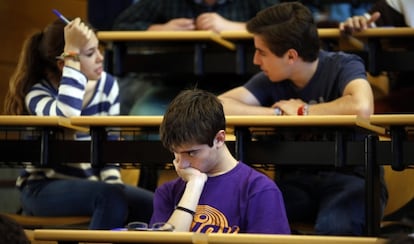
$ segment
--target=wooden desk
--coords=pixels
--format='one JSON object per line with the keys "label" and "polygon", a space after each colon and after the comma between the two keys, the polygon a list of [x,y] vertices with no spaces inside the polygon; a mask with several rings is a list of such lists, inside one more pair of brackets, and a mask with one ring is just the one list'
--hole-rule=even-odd
{"label": "wooden desk", "polygon": [[[234,145],[235,157],[246,162],[274,162],[275,158],[275,154],[271,153],[264,153],[264,150],[275,145],[261,145],[263,142],[251,141],[249,135],[245,135],[246,129],[253,127],[278,128],[305,127],[332,128],[357,127],[357,116],[279,116],[226,116],[227,127],[233,127],[236,135],[236,142],[228,142],[231,152]],[[71,125],[90,128],[92,139],[92,152],[91,162],[96,165],[101,165],[111,161],[120,162],[128,162],[127,158],[119,159],[119,152],[113,157],[109,156],[110,148],[120,143],[128,143],[124,141],[119,142],[109,141],[105,141],[106,136],[106,132],[105,128],[114,127],[123,127],[146,128],[154,133],[158,134],[158,127],[162,120],[162,116],[101,116],[95,117],[82,116],[71,118]],[[340,167],[346,164],[345,159],[336,158],[335,152],[329,156],[323,153],[326,157],[321,160],[320,158],[315,160],[308,157],[303,157],[304,154],[296,154],[296,157],[290,153],[284,156],[283,153],[277,156],[282,164],[294,164],[302,161],[304,164],[315,165],[315,164],[330,165],[335,161],[338,167]],[[298,150],[297,142],[289,142],[286,148],[294,150]],[[160,159],[145,158],[145,154],[151,151],[142,151],[144,160],[149,162],[160,161]],[[312,142],[314,150],[322,145],[327,146],[325,142],[320,143]],[[108,150],[108,157],[102,156],[101,151],[106,153]],[[355,164],[363,164],[363,160],[359,159]],[[131,144],[137,151],[141,147]],[[170,154],[165,160],[172,160],[172,155]],[[158,157],[160,152],[167,151],[159,147]],[[260,150],[261,157],[255,150]],[[326,150],[321,148],[317,150]],[[105,150],[106,146],[109,149]],[[308,148],[304,146],[302,148]]]}
{"label": "wooden desk", "polygon": [[[375,165],[378,170],[368,175],[368,181],[374,181],[379,175],[379,167],[370,157],[366,157],[366,153],[370,155],[377,153],[372,148],[366,149],[365,141],[348,141],[347,137],[357,125],[358,117],[352,115],[344,116],[226,116],[226,125],[233,128],[236,138],[234,142],[227,141],[230,150],[237,159],[247,163],[252,162],[267,164],[284,165],[342,167],[353,165],[366,165],[368,159],[371,166]],[[152,128],[154,133],[158,133],[158,127],[162,120],[162,116],[111,116],[87,117],[71,117],[71,124],[76,126],[89,127],[92,139],[91,144],[91,164],[99,166],[112,161],[118,162],[130,160],[130,158],[124,158],[119,161],[121,157],[128,155],[128,150],[140,156],[135,160],[158,162],[172,162],[172,154],[163,149],[159,141],[106,141],[106,127],[125,127]],[[330,130],[334,135],[333,139],[325,141],[298,141],[294,140],[272,141],[253,140],[251,127],[276,128],[281,131],[286,130],[292,131],[292,126],[295,130],[299,128],[316,128],[323,131]],[[369,195],[372,191],[367,189],[367,204],[371,207],[367,209],[374,212],[366,216],[379,216],[379,198]],[[140,175],[145,178],[145,182],[154,182],[148,185],[142,186],[151,189],[156,187],[156,179],[149,178],[157,173],[150,171]],[[371,226],[367,232],[371,235],[373,233],[378,233],[379,225],[379,219],[371,221]],[[165,153],[166,157],[160,160],[160,155]],[[372,188],[380,185],[367,185]]]}
{"label": "wooden desk", "polygon": [[[267,127],[272,126],[356,126],[357,116],[353,115],[321,116],[253,116],[235,115],[233,116],[226,116],[226,124],[228,127],[249,126],[247,127],[263,126]],[[146,127],[157,127],[162,123],[163,116],[76,116],[69,119],[71,125],[82,127],[99,126],[103,126],[108,127],[112,126],[127,127],[141,126]],[[411,115],[401,122],[400,118],[405,116],[395,115],[397,116],[393,116],[393,120],[398,121],[402,124],[410,122]],[[384,121],[388,121],[388,116],[382,116]]]}
{"label": "wooden desk", "polygon": [[[90,129],[91,140],[90,147],[90,163],[96,167],[99,167],[109,162],[118,163],[125,165],[131,164],[140,167],[140,180],[138,185],[147,189],[155,190],[158,179],[158,167],[162,166],[173,161],[173,154],[163,147],[158,138],[159,124],[160,126],[163,116],[80,116],[71,118],[71,124],[75,126],[86,127]],[[106,139],[108,134],[107,128],[111,128],[115,130],[123,140],[115,141]],[[119,134],[126,132],[126,137]]]}
{"label": "wooden desk", "polygon": [[[379,194],[380,190],[379,178],[380,172],[379,165],[396,164],[408,165],[414,157],[406,148],[414,146],[412,141],[401,141],[406,132],[392,133],[393,142],[379,142],[375,131],[367,131],[374,136],[367,136],[363,141],[351,141],[347,140],[347,134],[352,132],[354,128],[362,126],[367,129],[371,129],[372,123],[376,126],[383,126],[396,123],[404,128],[414,123],[414,115],[374,115],[368,120],[361,123],[360,119],[352,115],[342,115],[338,116],[226,116],[226,123],[228,127],[233,128],[236,138],[234,142],[226,142],[230,150],[237,159],[248,163],[257,162],[265,164],[288,165],[344,167],[351,165],[366,165],[367,232],[369,236],[379,234],[380,212]],[[162,116],[117,116],[101,117],[75,117],[71,119],[72,125],[86,127],[90,127],[92,138],[92,144],[97,145],[91,148],[92,155],[91,161],[98,165],[106,162],[107,156],[102,156],[104,151],[115,151],[118,156],[127,154],[118,151],[128,151],[126,145],[114,150],[115,144],[108,145],[102,138],[106,137],[104,128],[113,126],[132,127],[151,127],[157,133],[158,127],[162,120]],[[302,141],[292,140],[272,141],[254,140],[254,127],[265,128],[275,128],[282,133],[285,129],[290,131],[302,128],[316,128],[323,131],[328,130],[334,135],[331,140],[323,141]],[[173,157],[155,141],[151,141],[154,143],[138,153],[142,159],[149,153],[154,160],[154,155],[160,156],[162,152],[166,152],[165,162]],[[136,142],[131,142],[131,150],[136,150],[144,148]],[[153,179],[147,179],[147,182],[157,182]],[[155,187],[154,183],[150,186]]]}
{"label": "wooden desk", "polygon": [[[163,164],[172,162],[173,158],[172,154],[162,146],[158,139],[147,139],[152,136],[158,136],[159,126],[162,120],[162,116],[79,116],[70,118],[70,123],[75,126],[85,127],[89,128],[91,137],[91,153],[90,162],[94,165],[98,167],[110,162],[124,163],[143,162],[153,164]],[[125,136],[119,135],[124,140],[107,140],[108,128],[120,133],[129,131],[132,133],[137,132],[133,139],[128,139],[128,135]],[[120,154],[119,151],[124,151],[129,152],[126,154]],[[131,157],[131,153],[136,156]]]}
{"label": "wooden desk", "polygon": [[[350,116],[279,116],[226,116],[226,120],[227,126],[235,128],[236,137],[239,136],[241,141],[242,134],[238,131],[244,131],[245,128],[258,127],[297,127],[317,127],[321,128],[332,127],[356,127],[358,120],[356,116],[348,115]],[[97,143],[102,143],[106,133],[104,128],[113,127],[123,127],[146,128],[158,134],[158,128],[162,120],[162,116],[81,116],[77,117],[72,117],[69,122],[74,126],[90,128],[93,144],[95,139]],[[246,159],[241,144],[235,149],[236,153],[236,157],[242,160]],[[104,161],[92,157],[91,162],[97,165],[107,162],[108,158]],[[261,161],[268,162],[270,158],[266,157]],[[253,157],[257,157],[251,161],[258,161],[257,155]],[[295,162],[295,159],[292,160],[286,160],[289,162]],[[302,155],[299,157],[303,160]],[[118,161],[114,158],[110,159]],[[102,153],[96,153],[99,155]],[[315,162],[309,163],[314,164]]]}
{"label": "wooden desk", "polygon": [[159,127],[162,121],[163,116],[78,116],[70,118],[70,124],[83,127],[92,127],[99,126],[109,127],[113,126],[118,127]]}
{"label": "wooden desk", "polygon": [[40,241],[55,241],[69,243],[87,242],[110,243],[193,243],[193,233],[189,232],[182,233],[174,232],[163,232],[117,231],[84,230],[55,230],[39,229],[34,231],[34,239]]}
{"label": "wooden desk", "polygon": [[[367,211],[367,235],[376,236],[379,232],[380,215],[379,210],[379,183],[380,165],[393,165],[397,169],[401,170],[414,162],[413,140],[407,138],[407,127],[414,125],[414,115],[373,115],[366,123],[386,128],[390,135],[391,141],[379,141],[376,132],[367,130],[368,135],[362,140],[349,140],[348,135],[356,128],[361,128],[358,117],[350,115],[340,116],[226,116],[227,126],[233,130],[236,140],[227,142],[229,149],[236,158],[247,163],[268,165],[285,166],[291,165],[302,166],[345,167],[359,165],[365,165],[367,183],[366,187]],[[47,167],[50,163],[71,162],[81,162],[90,161],[93,165],[98,167],[108,163],[132,164],[151,169],[144,174],[147,178],[141,186],[151,189],[155,189],[157,180],[155,171],[151,171],[159,165],[172,162],[173,155],[163,147],[157,136],[159,127],[162,120],[162,116],[81,116],[69,118],[71,127],[89,129],[91,136],[91,141],[75,141],[56,139],[46,141],[42,144],[37,141],[31,141],[27,145],[25,141],[7,140],[0,140],[2,161],[17,162],[35,162],[41,158],[47,159],[43,165]],[[330,133],[332,137],[312,140],[293,139],[259,140],[264,127],[266,132],[279,134],[295,132],[302,129],[313,132],[326,131]],[[33,123],[23,123],[26,118],[14,117],[10,119],[6,117],[0,118],[1,129],[5,130],[10,127],[20,127],[33,126]],[[46,119],[42,117],[36,117],[41,132],[44,124],[57,126],[67,119],[56,118]],[[130,130],[132,134],[137,130],[137,135],[126,134],[124,140],[110,140],[107,135],[113,133],[122,133]],[[42,152],[40,145],[44,145],[47,150]],[[34,153],[21,153],[34,149]],[[371,127],[364,125],[363,130]],[[257,133],[256,128],[262,129]],[[10,159],[7,155],[14,155]],[[47,130],[43,133],[49,134]],[[151,137],[146,134],[156,136]]]}
{"label": "wooden desk", "polygon": [[149,232],[127,231],[102,231],[80,230],[57,230],[39,229],[34,231],[34,239],[38,241],[46,241],[71,242],[79,243],[82,242],[99,242],[122,243],[201,243],[205,244],[209,243],[220,244],[249,244],[253,243],[260,244],[297,244],[301,243],[314,244],[323,244],[327,243],[338,244],[373,244],[386,243],[385,239],[365,237],[349,237],[327,236],[285,235],[272,235],[250,234],[229,234],[211,233],[207,234],[187,232]]}
{"label": "wooden desk", "polygon": [[[191,59],[194,75],[199,76],[208,74],[205,66],[223,67],[234,68],[234,75],[240,75],[248,77],[259,70],[252,62],[254,50],[252,39],[252,35],[244,31],[224,31],[219,34],[209,31],[102,31],[97,34],[100,41],[108,43],[105,61],[107,71],[118,76],[123,75],[126,69],[126,59],[129,54],[128,47],[136,43],[146,44],[148,51],[142,50],[146,54],[139,57],[148,57],[161,54],[148,48],[148,44],[160,43],[168,46],[176,52],[169,51],[155,61],[158,69],[151,70],[150,65],[143,63],[133,65],[138,73],[137,67],[147,67],[140,72],[148,72],[163,73],[164,67],[169,72],[178,72],[191,64],[187,63],[177,67],[171,61],[158,67],[161,60],[175,54],[171,60],[184,59],[183,52],[177,52],[184,46],[193,48],[194,55]],[[414,58],[414,50],[387,50],[387,46],[394,48],[393,44],[389,44],[389,40],[402,39],[406,42],[411,42],[414,37],[414,28],[404,27],[396,28],[374,28],[349,35],[344,35],[336,28],[321,28],[317,30],[322,41],[332,40],[347,43],[354,48],[355,52],[366,60],[366,68],[371,74],[375,75],[382,71],[413,71],[414,67],[411,63]],[[214,43],[223,48],[213,58],[206,60],[211,51],[206,49],[206,44]],[[231,55],[235,56],[233,62],[228,59]],[[172,70],[167,67],[174,66]],[[209,62],[217,62],[212,64]]]}
{"label": "wooden desk", "polygon": [[[340,41],[349,43],[358,50],[361,49],[365,50],[367,54],[367,71],[375,75],[382,71],[395,71],[414,70],[414,67],[411,61],[414,60],[414,50],[393,50],[387,51],[387,47],[381,41],[393,39],[403,39],[410,44],[414,38],[414,28],[406,27],[399,27],[397,28],[373,28],[369,29],[349,35],[345,35],[340,32],[338,28],[322,28],[318,29],[320,39],[336,39]],[[252,34],[242,31],[224,31],[220,33],[222,38],[233,42],[245,42],[252,39]],[[244,55],[242,52],[240,56]],[[240,59],[243,57],[237,57]]]}
{"label": "wooden desk", "polygon": [[222,38],[220,35],[212,31],[102,31],[97,33],[97,36],[100,41],[106,42],[111,44],[106,50],[107,55],[106,66],[106,70],[116,75],[120,75],[124,73],[124,63],[125,55],[127,55],[128,51],[127,43],[134,43],[140,42],[145,43],[152,42],[169,43],[173,42],[172,46],[176,45],[176,43],[186,43],[189,45],[194,45],[194,74],[204,74],[204,48],[202,44],[211,43],[215,43],[229,50],[235,50],[235,45],[231,42]]}
{"label": "wooden desk", "polygon": [[386,240],[380,238],[362,237],[351,237],[329,236],[321,236],[299,235],[270,235],[248,234],[239,234],[228,236],[227,234],[215,233],[210,233],[207,237],[207,243],[216,244],[253,244],[251,243],[260,244],[304,244],[302,243],[311,244],[322,244],[326,243],[339,244],[344,244],[348,243],[351,244],[375,243],[377,244],[386,242]]}
{"label": "wooden desk", "polygon": [[382,126],[405,126],[403,127],[410,126],[414,126],[414,114],[375,114],[370,117],[370,120],[371,124],[374,124]]}
{"label": "wooden desk", "polygon": [[[398,115],[388,114],[384,114],[382,115],[375,115],[371,116],[370,120],[371,124],[373,124],[387,128],[390,139],[390,144],[386,150],[391,150],[392,154],[391,155],[390,164],[394,170],[399,171],[406,169],[413,161],[414,153],[412,145],[409,141],[412,141],[414,124],[414,114],[402,114]],[[384,150],[381,147],[379,150],[380,151]],[[381,155],[377,156],[381,158]]]}
{"label": "wooden desk", "polygon": [[[50,160],[49,150],[54,150],[51,146],[51,142],[58,134],[61,138],[65,137],[65,130],[70,129],[69,135],[71,134],[73,129],[78,130],[85,130],[83,128],[72,126],[69,119],[56,116],[16,116],[0,115],[0,122],[0,146],[2,161],[5,162],[23,162],[21,161],[32,162],[41,166],[45,166],[49,164]],[[27,133],[31,139],[23,138]]]}
{"label": "wooden desk", "polygon": [[323,127],[326,126],[355,126],[357,121],[357,115],[342,115],[320,116],[316,115],[310,116],[245,116],[241,115],[239,116],[233,115],[235,116],[226,116],[226,122],[227,126],[234,127],[246,126],[250,127],[261,126],[268,127],[289,126],[319,126]]}
{"label": "wooden desk", "polygon": [[[356,32],[351,35],[354,37],[366,38],[371,37],[389,37],[393,38],[404,37],[414,37],[414,28],[406,27],[398,27],[394,28],[386,27],[383,28],[380,27],[376,28],[371,28],[360,32]],[[253,35],[245,31],[221,31],[220,36],[224,39],[232,41],[243,39],[252,39]],[[328,38],[343,38],[347,36],[343,34],[338,28],[319,28],[318,31],[319,36],[321,39]]]}
{"label": "wooden desk", "polygon": [[29,127],[34,126],[58,126],[62,123],[63,124],[68,124],[69,120],[58,116],[28,116],[30,115],[24,116],[23,116],[0,115],[0,126],[8,127],[13,126],[25,126]]}
{"label": "wooden desk", "polygon": [[212,41],[217,43],[231,50],[235,50],[234,44],[224,39],[218,34],[212,31],[101,31],[97,33],[98,40],[106,42],[129,41],[192,41]]}

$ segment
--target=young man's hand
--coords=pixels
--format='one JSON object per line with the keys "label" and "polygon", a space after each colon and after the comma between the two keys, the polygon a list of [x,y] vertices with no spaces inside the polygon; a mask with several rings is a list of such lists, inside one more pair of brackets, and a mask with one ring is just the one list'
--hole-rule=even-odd
{"label": "young man's hand", "polygon": [[380,17],[380,12],[374,12],[370,17],[369,19],[364,16],[354,16],[349,18],[345,21],[340,23],[339,28],[341,32],[349,33],[358,32],[366,29],[372,27],[376,20],[377,21]]}
{"label": "young man's hand", "polygon": [[232,21],[229,20],[216,13],[212,12],[207,12],[209,13],[204,13],[199,15],[196,19],[195,21],[195,25],[197,30],[210,30],[215,32],[218,33],[225,30],[244,30],[245,28],[245,23]]}
{"label": "young man's hand", "polygon": [[176,18],[178,19],[173,19],[163,24],[155,24],[151,25],[148,29],[150,31],[186,31],[193,30],[195,29],[195,25],[193,19],[187,18]]}
{"label": "young man's hand", "polygon": [[178,162],[175,158],[173,162],[173,163],[178,176],[184,180],[184,181],[188,182],[191,180],[195,179],[199,179],[204,180],[204,183],[207,179],[207,174],[201,172],[197,169],[191,167],[187,167],[183,168]]}

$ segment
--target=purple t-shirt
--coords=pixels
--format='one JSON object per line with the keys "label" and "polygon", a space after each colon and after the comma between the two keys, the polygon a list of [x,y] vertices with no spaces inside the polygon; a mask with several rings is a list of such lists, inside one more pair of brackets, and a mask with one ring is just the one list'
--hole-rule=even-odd
{"label": "purple t-shirt", "polygon": [[[205,185],[199,201],[190,231],[195,232],[208,233],[212,232],[223,233],[255,233],[278,234],[290,234],[290,229],[286,215],[284,203],[282,195],[279,189],[273,181],[265,175],[248,166],[240,161],[235,168],[225,174],[213,177],[209,177]],[[151,224],[158,222],[166,222],[172,214],[176,206],[180,200],[185,189],[186,182],[179,178],[166,183],[156,189],[154,200],[154,210],[151,221]]]}

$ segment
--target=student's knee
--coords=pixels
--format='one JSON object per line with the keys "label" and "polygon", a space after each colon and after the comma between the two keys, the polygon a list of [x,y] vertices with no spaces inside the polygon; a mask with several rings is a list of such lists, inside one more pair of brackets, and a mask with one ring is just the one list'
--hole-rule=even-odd
{"label": "student's knee", "polygon": [[118,209],[123,209],[127,210],[128,208],[127,199],[123,189],[124,186],[120,184],[103,184],[103,187],[101,187],[98,201],[100,205],[105,208],[110,208],[114,207]]}

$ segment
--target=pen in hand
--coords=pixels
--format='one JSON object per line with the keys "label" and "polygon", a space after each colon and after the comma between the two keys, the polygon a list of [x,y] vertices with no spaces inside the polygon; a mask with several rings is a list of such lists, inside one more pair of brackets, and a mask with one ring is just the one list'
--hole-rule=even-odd
{"label": "pen in hand", "polygon": [[71,22],[58,11],[59,10],[54,9],[52,10],[55,15],[65,23],[67,24]]}

